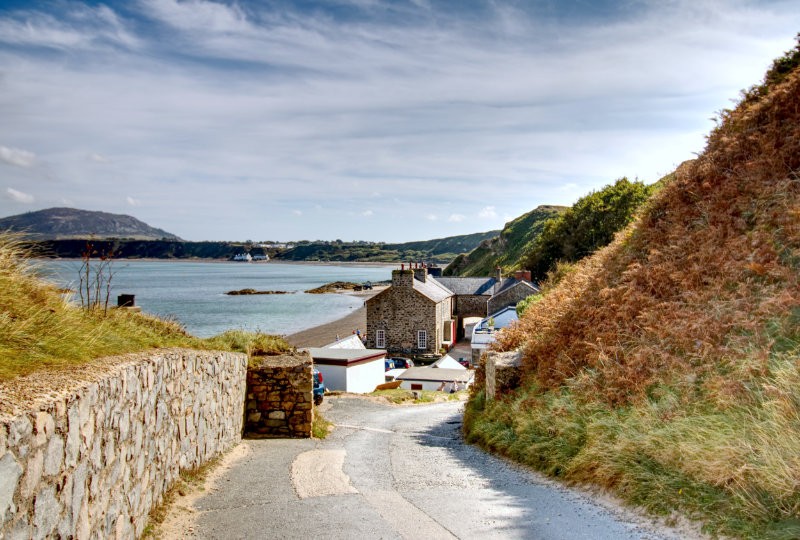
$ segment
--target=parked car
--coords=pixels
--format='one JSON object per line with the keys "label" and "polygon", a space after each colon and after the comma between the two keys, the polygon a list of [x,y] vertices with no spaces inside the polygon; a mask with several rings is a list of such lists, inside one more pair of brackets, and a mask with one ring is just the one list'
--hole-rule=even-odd
{"label": "parked car", "polygon": [[319,405],[323,402],[323,398],[325,390],[324,380],[322,374],[317,370],[313,368],[313,396],[315,405]]}
{"label": "parked car", "polygon": [[459,358],[458,361],[462,366],[466,368],[470,368],[470,361],[464,358]]}
{"label": "parked car", "polygon": [[411,359],[400,357],[392,357],[387,359],[387,362],[392,362],[394,369],[408,369],[414,367],[414,363]]}

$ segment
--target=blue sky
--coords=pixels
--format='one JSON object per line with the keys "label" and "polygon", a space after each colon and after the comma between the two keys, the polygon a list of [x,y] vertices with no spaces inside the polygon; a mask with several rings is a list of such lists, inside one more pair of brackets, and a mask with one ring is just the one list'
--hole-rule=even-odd
{"label": "blue sky", "polygon": [[290,1],[129,0],[124,2],[4,1],[0,12],[0,217],[55,206],[126,213],[188,239],[273,240],[325,239],[401,241],[425,239],[490,230],[540,204],[566,204],[623,176],[653,182],[702,149],[715,112],[732,105],[740,90],[760,81],[771,60],[792,47],[800,25],[800,0],[765,2],[739,0],[517,1],[354,0]]}

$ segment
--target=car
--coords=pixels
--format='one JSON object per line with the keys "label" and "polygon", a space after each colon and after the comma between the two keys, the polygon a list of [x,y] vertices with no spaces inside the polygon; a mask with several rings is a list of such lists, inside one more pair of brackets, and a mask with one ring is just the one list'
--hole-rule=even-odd
{"label": "car", "polygon": [[317,369],[313,369],[313,397],[315,405],[320,405],[323,401],[325,390],[324,380],[322,375]]}
{"label": "car", "polygon": [[464,358],[459,358],[458,361],[462,366],[466,368],[470,368],[471,367],[470,364],[469,360],[468,360]]}
{"label": "car", "polygon": [[392,357],[385,360],[392,363],[394,369],[408,369],[414,367],[414,363],[411,359],[400,357]]}

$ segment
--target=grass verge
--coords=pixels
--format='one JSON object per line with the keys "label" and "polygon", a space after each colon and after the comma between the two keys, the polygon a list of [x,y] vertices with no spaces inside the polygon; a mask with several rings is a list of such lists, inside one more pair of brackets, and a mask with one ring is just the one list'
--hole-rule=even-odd
{"label": "grass verge", "polygon": [[37,274],[35,264],[30,261],[13,236],[0,234],[0,382],[48,368],[66,368],[82,364],[96,358],[156,348],[181,347],[237,351],[255,355],[273,354],[287,351],[292,348],[280,337],[234,330],[206,340],[191,336],[176,322],[124,310],[110,309],[106,312],[100,309],[88,310],[78,307],[54,286],[40,279]]}
{"label": "grass verge", "polygon": [[333,423],[327,420],[323,415],[319,413],[318,409],[315,409],[312,424],[312,438],[325,439],[329,434],[333,425]]}

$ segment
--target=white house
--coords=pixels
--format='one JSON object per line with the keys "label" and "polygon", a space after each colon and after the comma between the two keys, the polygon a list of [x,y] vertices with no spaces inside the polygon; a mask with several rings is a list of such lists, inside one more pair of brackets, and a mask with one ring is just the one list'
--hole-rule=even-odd
{"label": "white house", "polygon": [[435,362],[430,366],[431,368],[463,370],[467,368],[463,366],[456,360],[452,357],[448,355],[444,355],[444,356]]}
{"label": "white house", "polygon": [[385,382],[385,361],[386,351],[381,349],[359,349],[322,347],[305,349],[310,353],[316,368],[323,376],[325,384],[327,389],[357,393],[368,393],[374,391],[375,387]]}
{"label": "white house", "polygon": [[358,349],[364,350],[366,348],[359,336],[353,334],[341,339],[340,339],[330,344],[324,346],[324,348]]}
{"label": "white house", "polygon": [[467,388],[472,384],[474,377],[474,371],[463,369],[458,370],[442,368],[436,369],[432,369],[428,367],[414,367],[407,370],[396,379],[402,381],[401,388],[412,390],[422,390],[441,391],[462,390]]}
{"label": "white house", "polygon": [[[471,340],[471,344],[472,358],[471,363],[473,366],[478,364],[481,355],[490,345],[496,341],[496,333],[500,330],[509,326],[513,323],[518,320],[515,306],[508,306],[494,313],[482,320],[474,327]],[[488,325],[491,320],[495,324],[492,326]]]}

